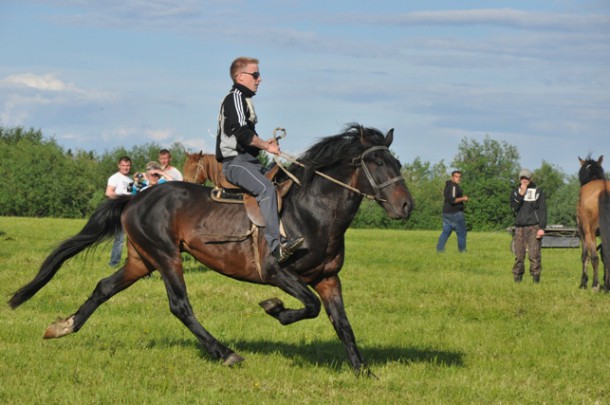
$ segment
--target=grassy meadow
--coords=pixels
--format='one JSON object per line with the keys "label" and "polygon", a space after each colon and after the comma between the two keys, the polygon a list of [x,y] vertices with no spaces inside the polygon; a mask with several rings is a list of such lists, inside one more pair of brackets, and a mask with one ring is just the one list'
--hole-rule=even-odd
{"label": "grassy meadow", "polygon": [[[343,348],[325,314],[285,327],[259,309],[257,302],[277,295],[293,308],[299,303],[276,288],[241,283],[206,270],[192,260],[186,262],[189,297],[199,320],[215,336],[247,359],[240,367],[228,368],[211,359],[191,334],[170,312],[164,287],[158,273],[139,282],[100,307],[79,332],[61,339],[44,341],[41,334],[54,319],[72,314],[87,299],[98,281],[112,272],[107,265],[111,243],[67,262],[52,281],[35,296],[13,312],[6,304],[0,305],[0,404],[545,404],[610,404],[610,346],[605,343],[610,334],[610,295],[578,289],[580,277],[580,249],[544,249],[541,284],[535,286],[527,274],[522,284],[513,283],[508,233],[468,233],[468,253],[457,254],[455,234],[449,240],[446,254],[435,254],[435,245],[439,232],[411,231],[350,230],[347,236],[347,258],[342,273],[344,300],[361,352],[378,378],[359,378],[352,374]],[[31,279],[48,253],[62,240],[78,232],[84,221],[0,217],[0,293],[6,303],[11,293]]]}

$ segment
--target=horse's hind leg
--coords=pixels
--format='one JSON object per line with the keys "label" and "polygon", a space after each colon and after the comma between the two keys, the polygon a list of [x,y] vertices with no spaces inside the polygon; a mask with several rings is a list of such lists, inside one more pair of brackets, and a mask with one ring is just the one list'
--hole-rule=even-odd
{"label": "horse's hind leg", "polygon": [[582,266],[582,275],[580,288],[586,289],[588,280],[587,273],[587,262],[590,261],[593,271],[592,290],[599,290],[599,279],[598,274],[599,258],[596,247],[596,235],[595,231],[587,228],[581,231],[583,236],[581,237],[582,243],[582,252],[581,256]]}
{"label": "horse's hind leg", "polygon": [[604,290],[606,293],[610,292],[610,263],[606,263],[604,260],[604,253],[603,246],[601,243],[599,246],[599,255],[602,259],[601,262],[604,269]]}
{"label": "horse's hind leg", "polygon": [[127,263],[110,276],[99,281],[96,287],[91,295],[77,311],[66,319],[59,319],[48,327],[44,335],[44,339],[58,338],[73,333],[78,332],[88,319],[99,306],[118,293],[132,285],[136,281],[145,275],[149,273],[149,271],[141,260],[128,257]]}
{"label": "horse's hind leg", "polygon": [[241,362],[245,359],[222,344],[201,325],[194,315],[192,308],[187,295],[186,286],[183,277],[181,260],[178,251],[175,258],[164,258],[160,260],[159,270],[162,276],[166,289],[168,295],[170,310],[197,338],[212,357],[222,359],[224,365],[231,366]]}
{"label": "horse's hind leg", "polygon": [[592,289],[596,291],[599,291],[600,286],[599,285],[598,268],[599,270],[599,257],[597,253],[597,251],[594,246],[593,248],[590,252],[590,259],[593,270],[593,274]]}
{"label": "horse's hind leg", "polygon": [[588,258],[587,247],[583,244],[581,255],[582,271],[580,287],[581,289],[585,289],[587,288],[588,278],[587,272]]}

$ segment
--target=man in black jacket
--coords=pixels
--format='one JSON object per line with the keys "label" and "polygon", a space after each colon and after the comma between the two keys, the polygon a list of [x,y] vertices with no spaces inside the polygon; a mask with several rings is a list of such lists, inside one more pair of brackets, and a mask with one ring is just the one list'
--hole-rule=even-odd
{"label": "man in black jacket", "polygon": [[265,141],[258,136],[255,130],[257,118],[252,100],[262,80],[259,70],[259,60],[252,58],[241,57],[232,62],[230,69],[230,75],[233,81],[233,86],[229,93],[224,99],[221,106],[216,145],[216,159],[222,163],[222,171],[228,181],[256,197],[261,213],[265,220],[265,237],[269,251],[280,264],[284,261],[303,243],[303,238],[299,238],[281,241],[276,191],[273,183],[264,176],[265,169],[257,158],[260,151],[264,150],[275,155],[279,155],[280,149],[278,143],[273,140]]}
{"label": "man in black jacket", "polygon": [[464,213],[464,202],[468,201],[469,197],[465,195],[459,185],[461,181],[462,173],[458,170],[454,170],[451,174],[451,180],[447,180],[444,192],[444,201],[442,217],[443,219],[443,230],[438,240],[436,249],[439,253],[444,251],[446,243],[452,232],[456,231],[458,248],[459,252],[466,252],[466,239],[467,231]]}
{"label": "man in black jacket", "polygon": [[512,210],[515,214],[515,232],[513,242],[513,246],[515,257],[514,265],[512,270],[515,282],[521,282],[525,269],[524,263],[526,251],[528,252],[530,264],[530,273],[535,283],[540,282],[541,268],[541,240],[545,233],[547,217],[545,198],[544,193],[532,182],[532,173],[527,169],[522,169],[519,174],[520,183],[511,193],[511,198],[510,202]]}

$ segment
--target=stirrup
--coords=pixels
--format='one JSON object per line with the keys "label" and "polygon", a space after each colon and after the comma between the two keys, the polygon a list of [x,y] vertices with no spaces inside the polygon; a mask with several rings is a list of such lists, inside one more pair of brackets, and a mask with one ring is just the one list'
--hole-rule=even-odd
{"label": "stirrup", "polygon": [[299,237],[282,243],[274,250],[273,255],[277,262],[281,264],[289,258],[293,254],[294,254],[303,243],[305,238]]}

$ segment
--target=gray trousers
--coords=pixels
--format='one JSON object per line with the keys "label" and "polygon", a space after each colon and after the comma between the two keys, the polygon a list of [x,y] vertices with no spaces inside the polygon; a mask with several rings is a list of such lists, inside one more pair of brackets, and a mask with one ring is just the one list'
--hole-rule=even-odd
{"label": "gray trousers", "polygon": [[222,166],[223,173],[229,182],[239,187],[250,194],[255,196],[265,221],[265,238],[271,253],[280,245],[280,233],[276,191],[273,183],[264,176],[265,169],[262,165],[259,160],[248,154],[240,154],[228,161],[223,161]]}

